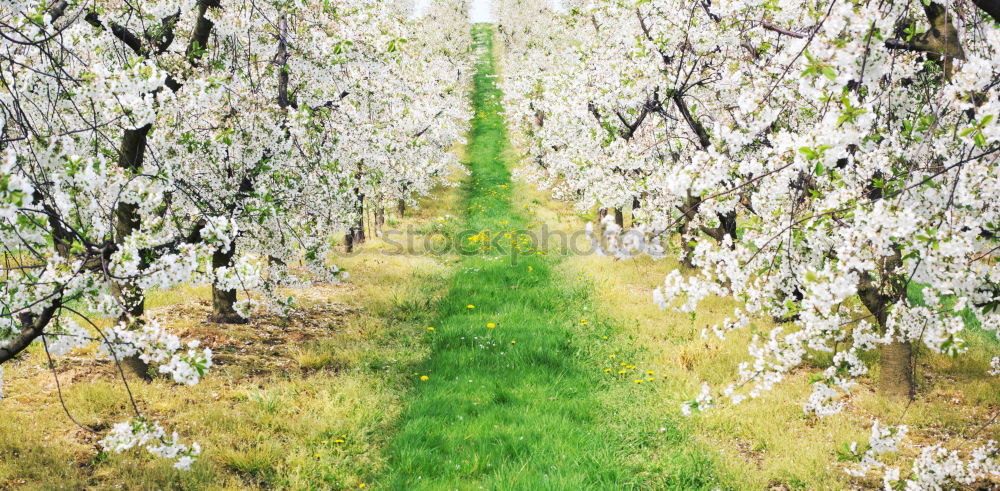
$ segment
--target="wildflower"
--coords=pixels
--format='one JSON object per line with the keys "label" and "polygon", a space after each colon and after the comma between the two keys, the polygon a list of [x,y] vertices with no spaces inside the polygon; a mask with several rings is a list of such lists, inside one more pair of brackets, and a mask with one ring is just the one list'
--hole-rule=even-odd
{"label": "wildflower", "polygon": [[619,375],[623,375],[627,372],[624,370],[619,370],[618,373]]}
{"label": "wildflower", "polygon": [[604,371],[605,373],[609,373],[611,370],[611,368],[605,368]]}
{"label": "wildflower", "polygon": [[428,327],[427,330],[430,331],[435,331],[435,328],[433,327]]}
{"label": "wildflower", "polygon": [[650,370],[649,370],[645,372],[647,373],[645,374],[650,375],[654,375],[654,371]]}
{"label": "wildflower", "polygon": [[655,380],[655,378],[653,377],[649,377],[647,380],[651,382]]}
{"label": "wildflower", "polygon": [[513,340],[512,339],[511,344],[516,344],[516,340]]}
{"label": "wildflower", "polygon": [[467,309],[473,309],[476,307],[472,304],[468,304],[467,307]]}
{"label": "wildflower", "polygon": [[616,358],[616,354],[611,354],[610,357],[612,359]]}
{"label": "wildflower", "polygon": [[492,329],[496,327],[496,324],[492,322],[488,323],[486,325],[487,328]]}
{"label": "wildflower", "polygon": [[529,272],[533,271],[533,267],[532,266],[528,266],[528,270]]}
{"label": "wildflower", "polygon": [[637,379],[634,381],[636,384],[640,384],[643,383],[643,380],[641,379]]}
{"label": "wildflower", "polygon": [[339,443],[337,444],[344,443],[345,443],[345,440],[341,439],[337,439],[333,441],[335,442],[333,443]]}
{"label": "wildflower", "polygon": [[429,380],[429,377],[426,375],[422,376],[420,378],[421,381],[425,381]]}

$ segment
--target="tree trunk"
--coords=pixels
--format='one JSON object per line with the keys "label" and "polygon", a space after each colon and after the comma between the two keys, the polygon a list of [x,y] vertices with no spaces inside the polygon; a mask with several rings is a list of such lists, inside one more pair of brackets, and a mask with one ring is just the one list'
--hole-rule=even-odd
{"label": "tree trunk", "polygon": [[375,233],[376,237],[381,237],[383,233],[383,227],[385,223],[385,208],[380,205],[375,210],[375,228]]}
{"label": "tree trunk", "polygon": [[[889,344],[882,345],[880,349],[880,374],[878,392],[884,396],[899,400],[911,400],[915,391],[912,362],[912,347],[910,342],[895,340]],[[885,332],[889,313],[889,307],[896,301],[894,297],[883,293],[879,285],[875,284],[870,277],[863,277],[858,293],[861,301],[877,321],[880,332]],[[880,269],[884,271],[897,264],[900,260],[898,256],[883,259],[883,263]]]}
{"label": "tree trunk", "polygon": [[363,244],[366,240],[364,225],[364,218],[363,214],[359,216],[358,221],[353,230],[353,243],[355,246],[358,245]]}
{"label": "tree trunk", "polygon": [[633,197],[633,200],[631,214],[631,222],[630,226],[634,229],[637,225],[636,220],[636,213],[641,207],[640,201],[638,197]]}
{"label": "tree trunk", "polygon": [[[614,221],[619,227],[623,227],[624,221],[624,216],[621,208],[613,208],[614,216]],[[608,208],[600,208],[598,212],[598,220],[601,224],[610,212]]]}
{"label": "tree trunk", "polygon": [[[208,320],[213,323],[228,324],[246,324],[248,320],[239,315],[235,310],[234,305],[237,300],[237,290],[233,289],[229,290],[223,290],[213,283],[212,290],[213,310]],[[212,264],[214,270],[225,267],[232,267],[235,253],[235,244],[231,244],[228,251],[224,253],[218,250],[213,254]]]}
{"label": "tree trunk", "polygon": [[405,199],[399,199],[397,205],[397,212],[399,216],[399,217],[403,217],[405,213],[406,209],[406,203]]}
{"label": "tree trunk", "polygon": [[345,244],[347,253],[351,253],[354,252],[355,247],[365,242],[364,225],[363,215],[359,215],[357,222],[345,233]]}
{"label": "tree trunk", "polygon": [[[144,306],[144,294],[133,280],[116,280],[111,282],[112,294],[117,297],[122,304],[124,310],[118,321],[131,330],[140,330],[143,324]],[[141,171],[148,135],[152,125],[146,125],[136,130],[124,130],[118,161],[119,167],[134,174]],[[141,219],[138,213],[138,205],[119,201],[115,211],[114,230],[116,243],[123,244],[126,238],[141,227]],[[122,369],[144,380],[150,380],[149,366],[136,356],[120,360]],[[148,267],[148,263],[141,249],[138,269],[140,274]]]}
{"label": "tree trunk", "polygon": [[912,347],[910,342],[894,342],[887,345],[883,345],[880,352],[880,365],[881,369],[879,383],[879,393],[889,398],[907,400],[912,399],[914,392],[914,385],[912,369]]}
{"label": "tree trunk", "polygon": [[680,236],[681,246],[683,253],[680,259],[681,264],[685,267],[690,268],[696,268],[693,262],[694,248],[689,242],[686,236],[688,232],[690,222],[687,220],[682,220],[681,224],[678,228],[678,232]]}

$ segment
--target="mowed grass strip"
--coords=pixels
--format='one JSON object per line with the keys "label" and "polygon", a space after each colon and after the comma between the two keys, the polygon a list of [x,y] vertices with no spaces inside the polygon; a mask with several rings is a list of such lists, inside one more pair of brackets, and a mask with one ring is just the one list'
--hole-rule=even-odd
{"label": "mowed grass strip", "polygon": [[[583,346],[594,333],[573,328],[588,299],[585,289],[558,281],[553,271],[556,259],[529,251],[525,253],[466,256],[452,279],[449,291],[438,305],[440,318],[433,327],[430,357],[413,377],[417,385],[390,448],[387,473],[374,484],[381,489],[627,489],[635,488],[698,487],[705,484],[700,475],[684,476],[683,470],[655,475],[630,453],[643,451],[641,443],[631,448],[609,418],[609,399],[617,389],[609,385]],[[512,210],[509,171],[503,157],[507,144],[499,92],[495,84],[491,29],[476,25],[474,34],[480,55],[472,100],[476,114],[471,130],[467,161],[473,175],[468,187],[466,225],[473,232],[485,230],[494,236],[523,227],[526,221]]]}

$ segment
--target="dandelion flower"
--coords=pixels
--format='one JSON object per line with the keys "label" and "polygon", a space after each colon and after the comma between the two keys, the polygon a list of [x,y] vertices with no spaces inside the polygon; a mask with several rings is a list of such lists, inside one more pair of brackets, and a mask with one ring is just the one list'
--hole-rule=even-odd
{"label": "dandelion flower", "polygon": [[654,375],[654,371],[650,370],[649,370],[645,372],[647,373],[645,374],[650,375]]}
{"label": "dandelion flower", "polygon": [[616,358],[616,354],[611,354],[610,357],[612,359]]}
{"label": "dandelion flower", "polygon": [[492,329],[496,327],[496,324],[492,322],[486,324],[486,327]]}
{"label": "dandelion flower", "polygon": [[528,270],[529,272],[533,271],[533,267],[532,266],[528,266]]}
{"label": "dandelion flower", "polygon": [[427,330],[430,331],[435,331],[435,328],[433,327],[428,327]]}
{"label": "dandelion flower", "polygon": [[467,309],[473,309],[476,307],[472,304],[468,304],[467,307]]}
{"label": "dandelion flower", "polygon": [[643,383],[643,380],[641,379],[637,379],[634,381],[636,384],[640,384]]}
{"label": "dandelion flower", "polygon": [[429,377],[426,375],[422,376],[420,378],[421,381],[425,381],[429,380]]}
{"label": "dandelion flower", "polygon": [[333,441],[335,442],[333,443],[339,443],[337,444],[343,443],[346,441],[342,439],[337,439]]}
{"label": "dandelion flower", "polygon": [[605,368],[604,371],[606,373],[610,373],[611,369],[612,368]]}
{"label": "dandelion flower", "polygon": [[511,344],[516,344],[516,340],[513,340],[512,339]]}

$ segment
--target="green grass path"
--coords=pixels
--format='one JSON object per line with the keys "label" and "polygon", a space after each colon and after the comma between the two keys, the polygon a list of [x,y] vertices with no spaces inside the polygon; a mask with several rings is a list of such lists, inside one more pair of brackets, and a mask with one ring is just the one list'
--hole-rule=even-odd
{"label": "green grass path", "polygon": [[[585,289],[558,281],[553,270],[557,259],[528,253],[514,257],[487,253],[465,257],[459,265],[446,295],[439,303],[429,358],[415,377],[415,387],[389,449],[387,471],[374,482],[378,489],[609,489],[688,487],[651,476],[646,465],[636,465],[629,453],[642,453],[642,443],[622,441],[622,434],[608,424],[608,383],[602,380],[603,371],[582,353],[579,324],[586,297]],[[507,144],[501,106],[501,95],[493,80],[492,29],[478,25],[474,30],[479,60],[473,97],[476,116],[472,124],[468,154],[472,176],[466,200],[466,224],[468,230],[498,232],[523,228],[527,221],[512,209],[510,174],[502,155]]]}

